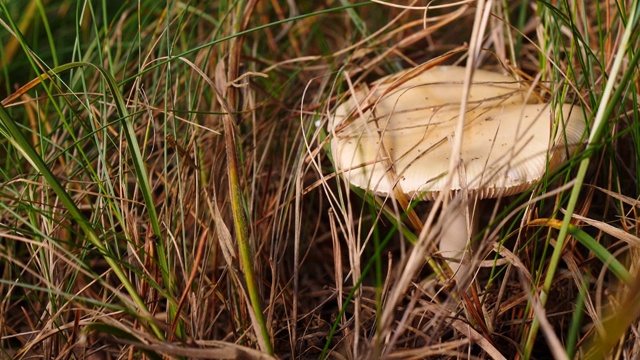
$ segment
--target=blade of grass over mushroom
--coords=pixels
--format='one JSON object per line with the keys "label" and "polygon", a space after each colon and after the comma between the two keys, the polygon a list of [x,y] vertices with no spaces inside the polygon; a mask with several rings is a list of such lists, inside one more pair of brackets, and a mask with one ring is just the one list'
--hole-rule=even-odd
{"label": "blade of grass over mushroom", "polygon": [[[128,293],[144,315],[148,317],[148,311],[144,302],[140,297],[119,264],[102,242],[99,236],[94,230],[90,224],[84,217],[69,194],[48,167],[44,161],[25,137],[18,126],[6,110],[4,106],[0,105],[0,121],[6,132],[7,139],[38,172],[40,172],[49,185],[69,212],[70,216],[76,221],[87,237],[91,244],[95,246],[109,265],[111,269],[122,283]],[[148,324],[153,330],[155,334],[158,338],[164,338],[162,332],[155,324],[153,320],[147,319]]]}
{"label": "blade of grass over mushroom", "polygon": [[[607,127],[608,121],[612,116],[623,94],[627,89],[632,78],[636,73],[637,65],[640,57],[640,53],[631,48],[631,37],[634,33],[640,16],[638,2],[633,2],[626,25],[626,27],[617,52],[597,110],[592,128],[585,151],[589,153],[593,148],[597,147]],[[591,157],[586,157],[581,161],[576,178],[576,183],[571,193],[564,218],[546,275],[543,287],[540,296],[541,305],[545,306],[563,250],[566,238],[569,234],[570,221],[577,205],[582,185],[584,181]],[[529,359],[531,355],[539,326],[539,320],[534,318],[524,346],[524,359]],[[627,52],[630,58],[626,72],[619,78],[622,64],[626,57]]]}

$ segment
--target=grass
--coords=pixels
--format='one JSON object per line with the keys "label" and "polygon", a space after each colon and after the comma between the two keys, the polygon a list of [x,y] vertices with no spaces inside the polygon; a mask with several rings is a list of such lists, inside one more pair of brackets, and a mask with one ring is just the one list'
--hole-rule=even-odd
{"label": "grass", "polygon": [[[0,358],[91,358],[98,355],[116,358],[505,358],[509,359],[580,358],[634,359],[640,354],[637,200],[640,195],[640,107],[638,103],[639,9],[636,2],[477,2],[425,8],[426,2],[415,2],[412,10],[379,1],[364,2],[206,1],[195,2],[36,0],[0,3],[0,290]],[[581,105],[591,125],[582,149],[525,194],[485,202],[471,270],[455,287],[436,275],[440,258],[432,246],[459,196],[431,204],[384,198],[348,185],[332,165],[327,120],[352,90],[389,74],[429,61],[465,65],[470,58],[480,68],[507,71],[534,86],[534,96],[555,106],[568,102]]]}

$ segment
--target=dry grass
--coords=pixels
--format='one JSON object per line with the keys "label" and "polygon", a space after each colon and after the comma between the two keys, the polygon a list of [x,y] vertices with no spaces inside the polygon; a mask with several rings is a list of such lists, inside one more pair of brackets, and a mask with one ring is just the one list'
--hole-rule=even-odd
{"label": "dry grass", "polygon": [[[449,6],[405,9],[378,1],[345,6],[340,1],[212,1],[169,3],[151,1],[78,3],[63,1],[3,4],[0,10],[0,66],[2,106],[9,110],[0,127],[0,256],[0,358],[272,358],[400,358],[599,358],[632,359],[640,356],[637,206],[640,140],[637,65],[638,27],[626,44],[623,37],[633,1],[523,5],[518,2],[468,1]],[[439,259],[432,249],[458,195],[430,204],[411,204],[402,199],[380,198],[347,185],[331,164],[326,125],[336,107],[353,89],[390,73],[426,62],[464,65],[471,58],[481,68],[507,72],[534,86],[536,96],[545,101],[580,103],[593,122],[600,107],[609,106],[603,125],[588,146],[526,194],[484,202],[471,270],[454,286],[437,278],[425,259]],[[13,120],[54,177],[43,176],[6,126]],[[104,76],[89,66],[63,67],[79,60],[98,65],[115,78],[117,89],[109,89]],[[628,277],[609,271],[605,264],[611,255],[621,262]],[[51,184],[58,180],[75,205],[67,205]],[[615,83],[620,93],[607,93],[608,81]],[[554,265],[554,248],[566,239]],[[51,78],[33,81],[52,68]],[[126,107],[127,118],[118,107],[119,97]],[[91,242],[92,230],[102,245]],[[483,19],[482,5],[492,12]]]}

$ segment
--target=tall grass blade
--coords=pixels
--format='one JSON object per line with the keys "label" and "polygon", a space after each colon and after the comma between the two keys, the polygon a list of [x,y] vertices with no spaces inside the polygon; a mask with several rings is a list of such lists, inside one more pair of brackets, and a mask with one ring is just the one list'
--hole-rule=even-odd
{"label": "tall grass blade", "polygon": [[[625,31],[608,78],[604,93],[601,98],[594,120],[594,124],[585,150],[586,154],[594,154],[593,150],[598,146],[611,115],[616,107],[633,76],[635,75],[640,54],[634,49],[630,48],[630,39],[637,27],[639,15],[638,2],[633,2],[626,25]],[[546,304],[559,262],[561,258],[567,236],[569,235],[570,221],[577,205],[581,189],[591,158],[587,156],[581,161],[576,178],[576,182],[571,193],[564,218],[552,256],[540,296],[540,300],[542,307]],[[524,348],[524,358],[529,359],[531,355],[539,327],[539,320],[534,317]],[[627,51],[632,58],[626,72],[618,82],[622,64]]]}

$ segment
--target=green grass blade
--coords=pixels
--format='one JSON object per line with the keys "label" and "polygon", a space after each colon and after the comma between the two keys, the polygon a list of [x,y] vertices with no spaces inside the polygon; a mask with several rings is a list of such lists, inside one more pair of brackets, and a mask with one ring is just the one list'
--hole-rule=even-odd
{"label": "green grass blade", "polygon": [[584,310],[584,306],[587,290],[588,292],[588,278],[585,274],[582,284],[571,321],[571,325],[568,332],[566,350],[567,348],[567,354],[570,359],[573,359],[577,350],[577,346],[580,333],[583,325]]}
{"label": "green grass blade", "polygon": [[[585,151],[589,153],[598,146],[608,120],[634,73],[638,62],[638,52],[634,55],[628,67],[628,71],[623,75],[622,80],[618,83],[618,75],[627,51],[631,52],[630,45],[630,39],[638,21],[638,3],[634,1],[622,40],[612,68],[594,120],[593,128]],[[577,204],[579,195],[590,161],[590,157],[585,157],[581,162],[576,179],[576,183],[571,193],[562,226],[559,233],[556,248],[555,246],[540,296],[540,301],[543,307],[547,300],[563,250],[566,238],[569,233],[571,219]],[[524,348],[524,358],[529,359],[531,354],[539,326],[538,318],[534,317]],[[613,86],[618,87],[615,91]]]}
{"label": "green grass blade", "polygon": [[623,265],[601,244],[587,233],[573,225],[569,225],[567,233],[573,237],[579,242],[593,253],[597,258],[603,262],[618,279],[628,285],[630,285],[633,281],[633,277]]}

